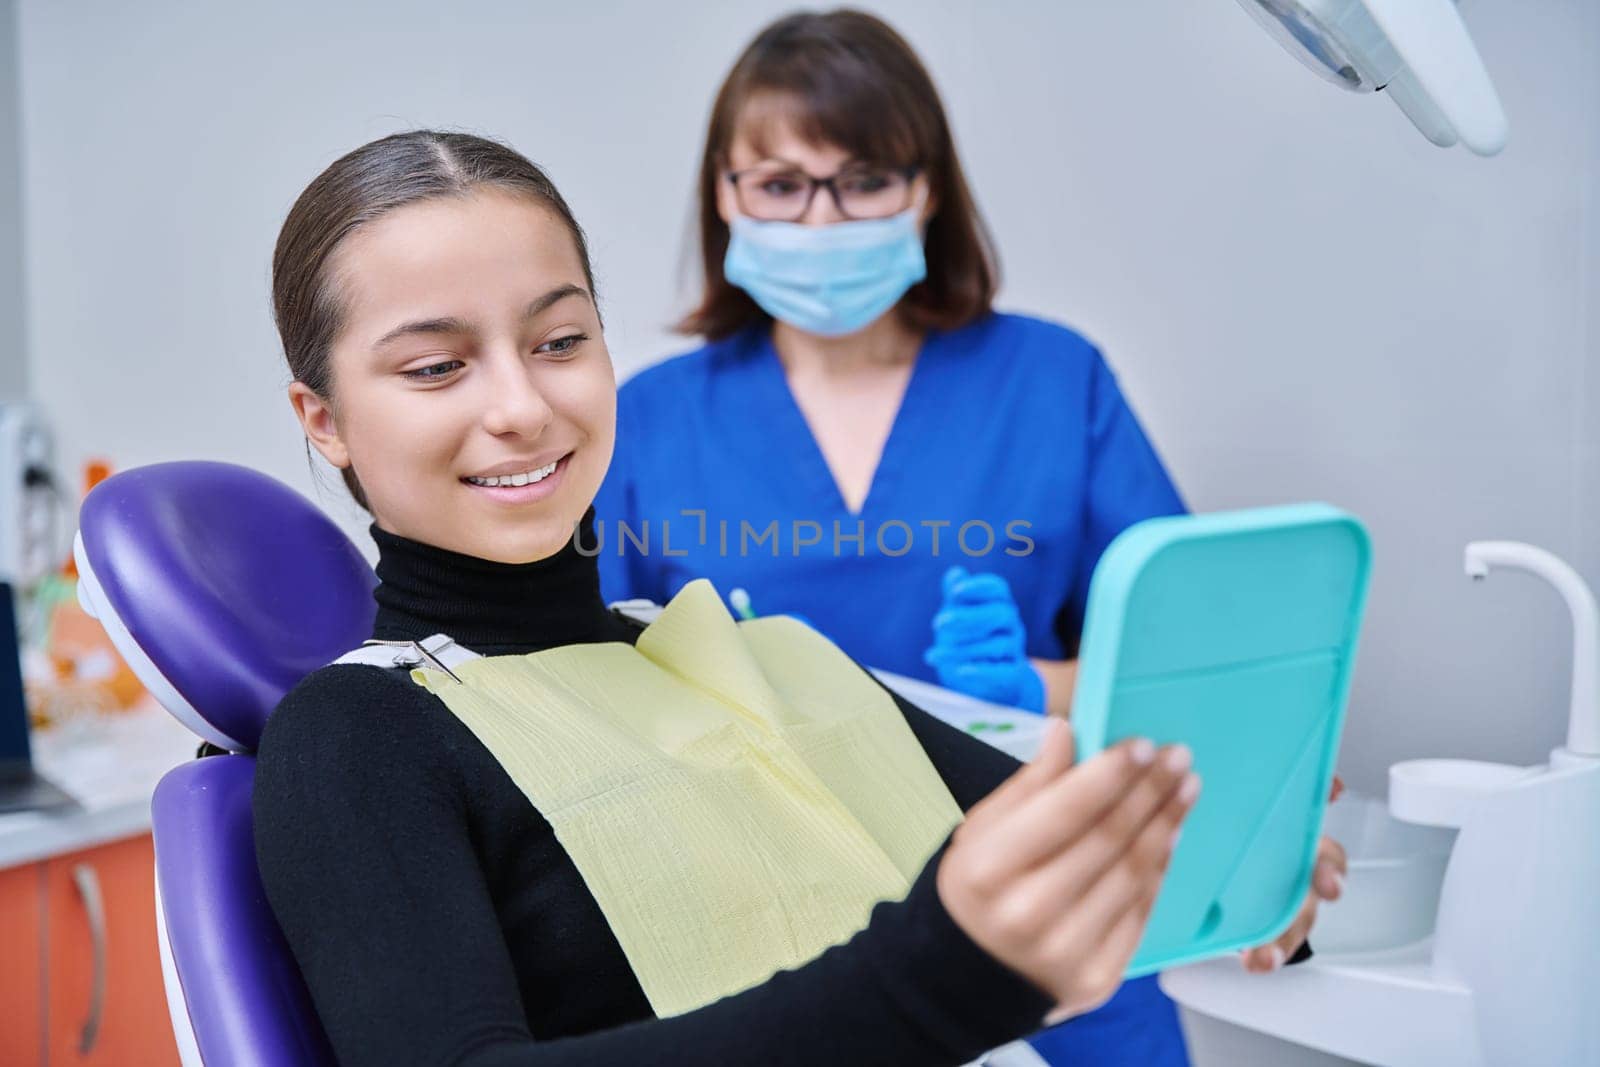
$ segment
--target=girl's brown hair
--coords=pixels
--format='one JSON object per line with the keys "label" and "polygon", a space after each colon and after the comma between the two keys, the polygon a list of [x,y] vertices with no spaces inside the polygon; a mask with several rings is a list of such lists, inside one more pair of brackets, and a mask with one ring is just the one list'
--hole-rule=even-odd
{"label": "girl's brown hair", "polygon": [[[494,187],[527,195],[557,215],[572,234],[591,294],[598,300],[584,234],[558,190],[540,168],[510,148],[492,140],[468,134],[418,130],[388,136],[359,147],[331,164],[300,194],[282,226],[273,256],[272,281],[274,316],[291,374],[327,403],[333,400],[331,349],[343,325],[344,309],[332,270],[332,257],[343,241],[360,228],[401,207],[434,198],[468,195],[478,187]],[[368,504],[353,469],[341,471],[347,487],[363,509]]]}
{"label": "girl's brown hair", "polygon": [[746,110],[759,97],[762,114],[790,120],[800,135],[816,143],[837,146],[863,161],[882,166],[918,167],[927,178],[935,209],[926,230],[927,277],[907,292],[897,309],[915,327],[949,329],[971,322],[989,310],[998,284],[998,261],[963,174],[940,98],[930,76],[906,41],[882,20],[855,10],[788,15],[764,29],[743,52],[722,85],[712,109],[699,172],[699,236],[705,288],[700,303],[675,326],[680,332],[716,340],[769,318],[744,291],[729,283],[722,270],[730,233],[717,208],[717,184],[724,179],[730,147],[738,133],[755,133]]}

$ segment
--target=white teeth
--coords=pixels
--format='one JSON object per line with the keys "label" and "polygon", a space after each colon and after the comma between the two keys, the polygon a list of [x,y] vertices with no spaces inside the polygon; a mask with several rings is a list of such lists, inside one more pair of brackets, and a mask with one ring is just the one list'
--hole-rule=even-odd
{"label": "white teeth", "polygon": [[558,461],[532,471],[486,478],[480,477],[470,477],[465,480],[474,484],[487,487],[498,487],[523,486],[540,481],[555,471]]}

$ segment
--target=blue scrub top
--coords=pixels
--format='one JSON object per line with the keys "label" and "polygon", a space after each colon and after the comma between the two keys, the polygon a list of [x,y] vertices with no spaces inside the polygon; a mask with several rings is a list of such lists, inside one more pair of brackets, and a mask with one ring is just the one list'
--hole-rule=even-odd
{"label": "blue scrub top", "polygon": [[[936,682],[922,658],[941,599],[941,576],[953,564],[1006,577],[1026,625],[1028,655],[1057,660],[1075,655],[1092,570],[1107,545],[1124,528],[1146,518],[1183,512],[1183,503],[1096,348],[1070,329],[1019,315],[990,314],[961,329],[927,334],[860,513],[849,512],[790,389],[766,327],[754,328],[643,370],[620,389],[615,457],[595,504],[602,592],[609,601],[641,596],[664,604],[692,578],[708,577],[723,595],[742,586],[758,614],[797,613],[863,664]],[[1174,1007],[1149,977],[1126,983],[1104,1007],[1029,1040],[1052,1063],[1181,1067],[1188,1062]]]}
{"label": "blue scrub top", "polygon": [[800,613],[861,663],[935,681],[922,659],[941,600],[941,575],[953,564],[1006,577],[1026,625],[1028,655],[1058,660],[1075,654],[1092,569],[1111,538],[1135,521],[1183,511],[1182,502],[1096,348],[1066,328],[1023,316],[991,314],[964,328],[927,335],[861,511],[849,513],[789,387],[766,328],[750,330],[639,372],[620,391],[615,459],[595,504],[603,594],[610,600],[641,596],[664,603],[692,578],[708,577],[724,595],[737,586],[748,590],[757,614]]}

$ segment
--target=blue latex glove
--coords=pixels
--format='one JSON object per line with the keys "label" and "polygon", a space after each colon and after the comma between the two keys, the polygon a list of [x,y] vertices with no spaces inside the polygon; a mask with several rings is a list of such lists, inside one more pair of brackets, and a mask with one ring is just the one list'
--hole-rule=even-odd
{"label": "blue latex glove", "polygon": [[960,566],[950,568],[943,577],[943,605],[932,621],[934,643],[924,654],[925,663],[934,668],[944,687],[985,700],[1038,713],[1044,712],[1044,683],[1025,653],[1025,628],[1006,580],[997,574],[970,574]]}

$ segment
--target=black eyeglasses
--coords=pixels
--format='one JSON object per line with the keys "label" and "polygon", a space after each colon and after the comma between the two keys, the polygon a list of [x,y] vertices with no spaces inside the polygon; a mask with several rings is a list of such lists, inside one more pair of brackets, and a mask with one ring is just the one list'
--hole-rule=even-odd
{"label": "black eyeglasses", "polygon": [[740,171],[727,173],[726,177],[733,186],[741,213],[751,218],[764,221],[798,221],[806,214],[819,187],[827,188],[842,217],[853,220],[879,219],[901,213],[911,206],[913,181],[920,167],[884,167],[853,164],[826,178],[817,178],[789,163],[768,162]]}

